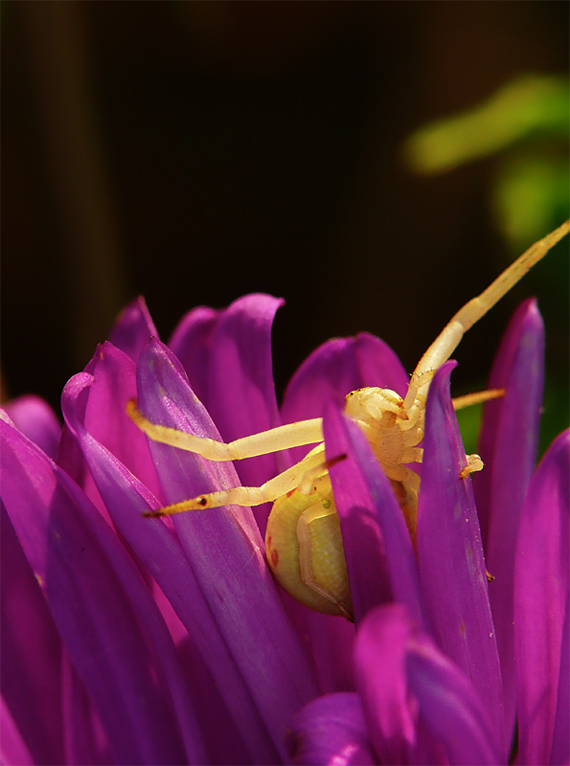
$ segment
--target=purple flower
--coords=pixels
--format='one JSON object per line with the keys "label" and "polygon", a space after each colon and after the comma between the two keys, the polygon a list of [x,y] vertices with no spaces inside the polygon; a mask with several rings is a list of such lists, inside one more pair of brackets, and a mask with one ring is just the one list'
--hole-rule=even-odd
{"label": "purple flower", "polygon": [[[316,350],[293,377],[279,412],[271,372],[270,328],[279,300],[251,294],[223,311],[197,308],[183,319],[167,346],[162,344],[142,300],[129,306],[85,370],[69,380],[62,395],[63,430],[48,407],[34,397],[10,404],[2,421],[2,679],[1,756],[4,763],[240,763],[507,763],[517,722],[519,763],[568,762],[568,433],[558,437],[533,477],[542,381],[542,322],[533,302],[518,310],[499,350],[490,385],[507,389],[504,399],[488,404],[480,448],[487,467],[474,481],[477,508],[469,480],[457,479],[465,460],[449,395],[450,363],[435,375],[428,402],[415,552],[392,489],[359,429],[339,412],[347,391],[374,384],[404,393],[408,377],[390,348],[370,335],[331,341]],[[125,404],[133,396],[151,421],[225,441],[300,419],[323,416],[327,456],[348,455],[331,468],[357,624],[309,611],[278,589],[264,560],[262,537],[269,509],[223,508],[158,520],[143,517],[144,511],[219,488],[261,484],[303,456],[302,448],[236,463],[215,463],[148,440],[125,415]],[[487,584],[486,566],[496,579]]]}

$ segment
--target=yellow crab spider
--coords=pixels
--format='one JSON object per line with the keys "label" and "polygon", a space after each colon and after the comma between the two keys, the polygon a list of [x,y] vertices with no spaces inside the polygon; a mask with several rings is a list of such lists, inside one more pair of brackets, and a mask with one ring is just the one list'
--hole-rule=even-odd
{"label": "yellow crab spider", "polygon": [[[277,580],[292,597],[315,610],[352,619],[352,606],[339,522],[328,472],[331,465],[325,458],[321,417],[293,423],[226,443],[199,437],[150,422],[138,410],[134,401],[127,404],[127,412],[136,425],[153,440],[195,453],[211,461],[234,461],[305,445],[318,444],[301,461],[259,487],[239,487],[213,492],[167,506],[146,515],[161,516],[228,505],[254,506],[270,501],[274,503],[268,521],[265,541],[267,561]],[[411,377],[405,399],[389,389],[365,388],[351,392],[346,396],[345,413],[361,427],[393,487],[413,539],[414,535],[420,477],[407,465],[421,462],[426,400],[431,381],[438,368],[448,360],[466,332],[478,321],[570,230],[569,220],[533,245],[501,274],[486,290],[463,306],[452,318],[421,358]],[[501,396],[502,390],[480,392],[453,400],[455,409]],[[484,466],[478,455],[468,455],[460,479]]]}

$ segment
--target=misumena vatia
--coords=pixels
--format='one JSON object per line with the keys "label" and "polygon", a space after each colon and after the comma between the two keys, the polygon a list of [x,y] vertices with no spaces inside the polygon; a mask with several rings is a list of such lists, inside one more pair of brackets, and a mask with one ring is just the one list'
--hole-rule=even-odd
{"label": "misumena vatia", "polygon": [[[258,487],[237,487],[206,494],[162,508],[146,515],[164,516],[192,510],[202,510],[230,504],[250,506],[275,501],[268,521],[265,541],[268,564],[282,587],[297,600],[315,610],[352,619],[352,605],[338,515],[336,511],[324,448],[321,418],[292,423],[239,439],[227,444],[199,437],[150,422],[138,410],[134,401],[127,404],[127,412],[136,425],[153,440],[195,453],[211,461],[230,461],[244,459],[304,445],[317,444],[301,461]],[[414,539],[420,477],[407,465],[421,462],[426,400],[431,381],[438,368],[448,360],[466,332],[514,286],[570,229],[570,220],[533,245],[510,266],[484,291],[457,312],[422,357],[413,373],[404,399],[390,389],[366,388],[348,393],[344,412],[361,427],[393,487],[411,534]],[[455,409],[503,395],[503,390],[482,392],[454,399]],[[481,458],[470,454],[458,480],[483,467]]]}

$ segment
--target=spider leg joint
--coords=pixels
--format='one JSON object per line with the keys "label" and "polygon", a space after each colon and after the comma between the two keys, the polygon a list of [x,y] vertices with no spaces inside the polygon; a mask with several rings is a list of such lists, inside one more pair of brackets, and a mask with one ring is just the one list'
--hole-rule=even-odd
{"label": "spider leg joint", "polygon": [[483,462],[479,456],[475,454],[471,455],[466,455],[467,465],[461,469],[459,476],[460,479],[464,479],[470,474],[482,470],[484,466]]}

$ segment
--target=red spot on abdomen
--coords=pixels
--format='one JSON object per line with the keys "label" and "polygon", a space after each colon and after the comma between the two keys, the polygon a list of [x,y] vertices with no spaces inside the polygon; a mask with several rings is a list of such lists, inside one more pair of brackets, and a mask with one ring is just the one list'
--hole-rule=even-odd
{"label": "red spot on abdomen", "polygon": [[277,567],[279,559],[279,555],[276,549],[271,549],[270,554],[272,566],[275,568]]}

